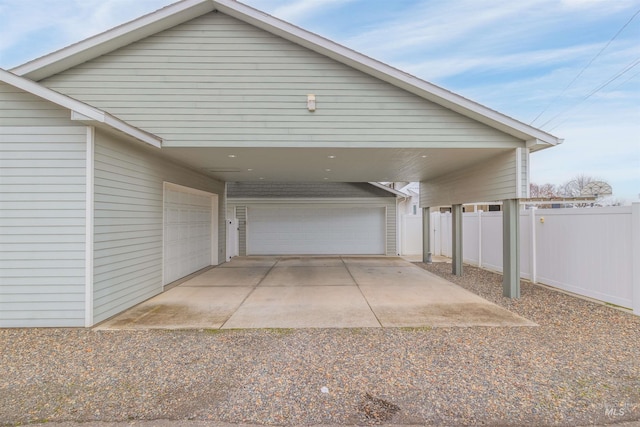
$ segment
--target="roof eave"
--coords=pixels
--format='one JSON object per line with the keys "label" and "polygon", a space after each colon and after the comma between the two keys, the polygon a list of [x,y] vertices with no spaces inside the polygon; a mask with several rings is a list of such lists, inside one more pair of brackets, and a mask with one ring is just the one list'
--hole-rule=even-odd
{"label": "roof eave", "polygon": [[123,121],[99,109],[43,86],[40,84],[7,71],[0,69],[0,81],[41,98],[71,111],[71,120],[78,121],[91,125],[108,128],[125,134],[130,137],[158,148],[162,146],[162,138],[142,130]]}
{"label": "roof eave", "polygon": [[130,22],[12,69],[13,73],[37,81],[65,70],[129,44],[207,13],[216,10],[257,27],[349,66],[482,123],[490,126],[524,141],[535,140],[539,141],[546,147],[561,144],[561,139],[447,90],[378,61],[317,35],[234,0],[183,0]]}
{"label": "roof eave", "polygon": [[11,69],[12,73],[37,81],[58,73],[137,41],[195,18],[213,10],[215,6],[211,0],[183,0],[102,33],[66,47]]}
{"label": "roof eave", "polygon": [[400,191],[387,186],[378,182],[367,182],[371,185],[384,190],[392,194],[397,197],[405,198],[409,197],[408,195]]}

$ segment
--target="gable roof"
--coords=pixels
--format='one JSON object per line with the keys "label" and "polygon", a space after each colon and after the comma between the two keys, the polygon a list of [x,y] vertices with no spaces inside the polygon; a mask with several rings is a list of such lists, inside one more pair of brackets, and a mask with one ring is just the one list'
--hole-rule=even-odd
{"label": "gable roof", "polygon": [[92,125],[109,128],[125,134],[135,139],[153,146],[159,148],[161,147],[162,139],[155,135],[149,133],[131,125],[117,118],[106,112],[65,95],[45,87],[40,84],[33,81],[16,75],[10,72],[0,69],[0,81],[60,106],[71,111],[71,115],[70,119]]}
{"label": "gable roof", "polygon": [[466,98],[376,60],[315,34],[233,0],[184,0],[47,55],[26,63],[11,70],[14,73],[37,81],[48,77],[137,41],[205,14],[216,10],[342,63],[437,104],[527,142],[527,146],[534,151],[562,143],[562,139],[512,118]]}

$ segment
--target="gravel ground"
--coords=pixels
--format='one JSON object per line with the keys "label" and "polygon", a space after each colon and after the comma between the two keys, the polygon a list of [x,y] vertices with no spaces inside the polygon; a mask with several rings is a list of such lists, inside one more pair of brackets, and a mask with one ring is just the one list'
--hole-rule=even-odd
{"label": "gravel ground", "polygon": [[0,426],[52,421],[205,420],[222,422],[291,425],[346,424],[519,425],[572,425],[607,424],[640,419],[640,317],[523,282],[521,299],[513,301],[501,297],[501,276],[466,266],[463,278],[451,277],[449,264],[435,264],[423,267],[541,325],[537,327],[503,328],[424,328],[197,331],[96,331],[80,329],[0,329]]}

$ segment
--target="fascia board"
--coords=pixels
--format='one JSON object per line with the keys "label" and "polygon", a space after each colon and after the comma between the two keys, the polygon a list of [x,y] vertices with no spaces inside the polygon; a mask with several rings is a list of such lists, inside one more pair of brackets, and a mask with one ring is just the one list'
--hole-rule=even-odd
{"label": "fascia board", "polygon": [[537,139],[552,146],[561,143],[558,138],[541,130],[528,125],[459,95],[359,53],[318,35],[312,33],[233,0],[214,0],[217,10],[288,40],[387,82],[435,103],[523,140]]}
{"label": "fascia board", "polygon": [[103,127],[118,131],[123,133],[130,137],[158,148],[162,148],[162,139],[127,123],[107,113],[103,113],[102,119],[97,119],[86,116],[76,111],[72,110],[71,115],[71,120],[76,121],[95,126],[97,124]]}
{"label": "fascia board", "polygon": [[11,70],[14,74],[27,77],[33,80],[37,81],[63,71],[104,54],[192,19],[214,10],[214,6],[211,0],[184,0],[161,9],[92,37],[16,67]]}
{"label": "fascia board", "polygon": [[16,75],[10,72],[0,69],[0,80],[10,85],[70,110],[74,111],[93,120],[99,121],[103,121],[105,113],[98,109],[50,89],[28,79]]}
{"label": "fascia board", "polygon": [[144,131],[121,120],[105,112],[105,119],[103,123],[109,127],[120,131],[138,140],[158,148],[162,148],[162,138]]}
{"label": "fascia board", "polygon": [[0,69],[0,81],[4,82],[12,86],[60,106],[71,111],[71,120],[75,120],[85,122],[95,122],[104,124],[109,127],[120,131],[136,139],[159,148],[161,147],[162,139],[137,128],[101,110],[50,89],[28,79],[15,75],[10,72]]}
{"label": "fascia board", "polygon": [[386,186],[377,182],[369,182],[367,183],[371,185],[384,190],[394,195],[395,196],[403,198],[407,198],[410,197],[406,194],[402,192],[392,188]]}

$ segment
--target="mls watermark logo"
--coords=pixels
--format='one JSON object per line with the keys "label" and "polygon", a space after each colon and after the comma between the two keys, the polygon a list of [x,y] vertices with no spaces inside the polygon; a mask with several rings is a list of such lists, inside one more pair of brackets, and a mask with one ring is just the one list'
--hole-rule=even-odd
{"label": "mls watermark logo", "polygon": [[605,403],[604,406],[605,411],[605,415],[609,418],[617,418],[632,414],[634,412],[640,407],[640,405],[632,405],[629,403]]}

